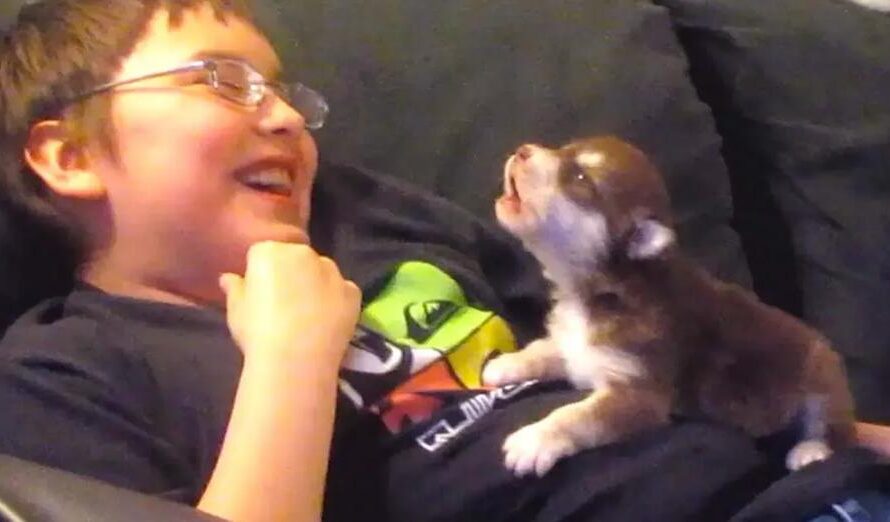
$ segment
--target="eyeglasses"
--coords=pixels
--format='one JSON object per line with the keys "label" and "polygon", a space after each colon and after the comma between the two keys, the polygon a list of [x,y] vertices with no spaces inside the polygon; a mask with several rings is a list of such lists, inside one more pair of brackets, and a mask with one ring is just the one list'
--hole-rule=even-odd
{"label": "eyeglasses", "polygon": [[75,102],[122,86],[157,77],[193,72],[201,73],[200,81],[210,86],[216,94],[226,99],[245,106],[255,107],[260,105],[271,92],[278,96],[303,116],[306,128],[316,130],[322,128],[329,110],[329,105],[321,94],[298,82],[271,82],[247,63],[238,60],[224,59],[207,59],[190,62],[175,68],[124,80],[106,83],[74,97],[68,102]]}

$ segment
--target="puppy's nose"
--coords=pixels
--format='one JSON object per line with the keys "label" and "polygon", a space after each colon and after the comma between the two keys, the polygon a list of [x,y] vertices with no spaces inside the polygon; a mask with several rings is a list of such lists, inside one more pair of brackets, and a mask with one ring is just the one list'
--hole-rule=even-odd
{"label": "puppy's nose", "polygon": [[534,146],[526,144],[519,147],[516,152],[515,155],[518,159],[523,160],[527,160],[533,155],[534,151]]}

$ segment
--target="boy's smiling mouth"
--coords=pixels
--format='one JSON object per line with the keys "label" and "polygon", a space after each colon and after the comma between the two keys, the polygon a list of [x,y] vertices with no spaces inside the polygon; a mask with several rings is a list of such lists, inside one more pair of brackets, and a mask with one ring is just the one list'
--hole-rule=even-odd
{"label": "boy's smiling mouth", "polygon": [[279,167],[274,167],[250,172],[238,177],[238,180],[244,185],[254,190],[289,197],[293,192],[293,184],[292,177],[288,171]]}
{"label": "boy's smiling mouth", "polygon": [[276,160],[267,160],[253,164],[238,171],[235,176],[238,182],[252,190],[281,197],[291,197],[294,192],[294,182],[295,176],[289,162]]}

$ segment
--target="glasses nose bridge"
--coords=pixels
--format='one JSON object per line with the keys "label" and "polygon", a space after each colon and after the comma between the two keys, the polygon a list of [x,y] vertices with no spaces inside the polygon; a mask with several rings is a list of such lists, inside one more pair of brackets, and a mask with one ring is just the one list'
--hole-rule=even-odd
{"label": "glasses nose bridge", "polygon": [[279,88],[267,87],[273,95],[279,98],[285,103],[303,119],[305,127],[310,130],[320,129],[324,124],[330,109],[326,100],[321,94],[298,82],[282,84],[276,84]]}
{"label": "glasses nose bridge", "polygon": [[[328,106],[322,95],[298,82],[281,82],[268,80],[258,71],[249,64],[240,62],[241,70],[244,75],[244,84],[248,90],[245,101],[247,104],[259,107],[271,103],[273,113],[278,113],[277,104],[282,102],[286,107],[285,111],[291,113],[299,119],[297,123],[299,127],[314,130],[321,128],[329,110]],[[277,129],[281,131],[292,125],[286,116]]]}
{"label": "glasses nose bridge", "polygon": [[264,83],[262,89],[263,93],[258,105],[267,107],[262,118],[264,128],[269,132],[276,134],[291,134],[296,135],[309,128],[307,118],[294,104],[290,98],[289,93],[280,91],[268,83]]}

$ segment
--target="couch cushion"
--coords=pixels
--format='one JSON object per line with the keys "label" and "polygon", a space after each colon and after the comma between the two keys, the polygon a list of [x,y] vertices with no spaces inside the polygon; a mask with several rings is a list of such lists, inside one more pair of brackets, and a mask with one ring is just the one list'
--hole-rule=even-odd
{"label": "couch cushion", "polygon": [[302,80],[327,94],[332,106],[329,124],[317,134],[322,152],[330,158],[393,174],[446,196],[482,216],[490,217],[506,155],[528,140],[555,146],[574,138],[597,133],[617,134],[643,147],[667,175],[684,245],[713,271],[726,278],[747,283],[747,269],[738,238],[729,225],[732,210],[728,177],[720,155],[720,142],[707,107],[699,101],[686,73],[687,63],[673,33],[667,11],[644,0],[512,0],[431,2],[426,0],[383,0],[372,2],[341,0],[266,0],[261,16],[289,68]]}
{"label": "couch cushion", "polygon": [[764,223],[759,214],[769,205],[755,198],[772,197],[789,233],[796,258],[793,277],[799,285],[801,312],[807,320],[825,332],[846,357],[861,416],[874,420],[890,420],[890,320],[890,166],[890,17],[843,0],[658,0],[670,9],[692,64],[692,73],[703,99],[711,103],[726,144],[732,174],[743,198],[736,201],[747,243],[762,256],[752,266],[755,277],[773,268],[777,253],[788,246],[775,243],[780,225]]}

